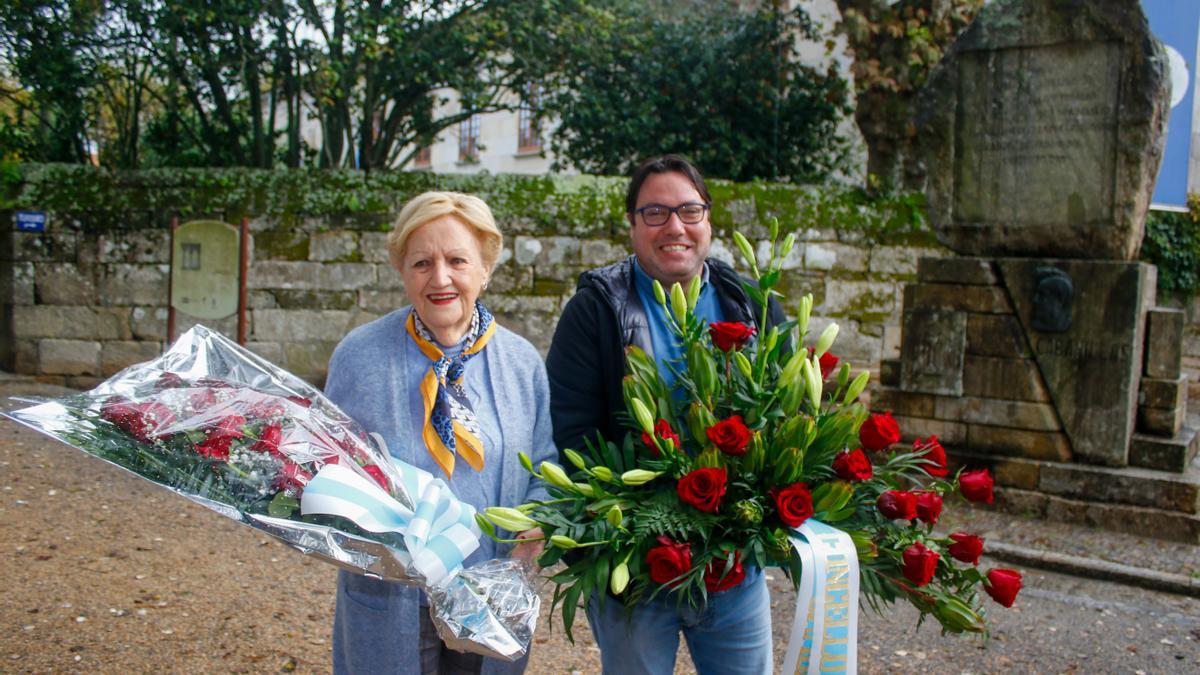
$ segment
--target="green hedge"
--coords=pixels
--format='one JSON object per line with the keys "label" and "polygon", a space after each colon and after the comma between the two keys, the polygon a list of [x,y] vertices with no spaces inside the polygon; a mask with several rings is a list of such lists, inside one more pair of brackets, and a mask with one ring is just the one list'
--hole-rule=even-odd
{"label": "green hedge", "polygon": [[[425,172],[374,172],[298,170],[212,169],[166,169],[120,172],[83,166],[0,164],[0,207],[37,209],[78,216],[81,228],[107,229],[161,224],[172,216],[271,217],[286,222],[313,219],[333,226],[384,229],[406,199],[425,190],[442,189],[475,193],[486,199],[505,226],[520,233],[623,237],[625,178],[585,176],[450,175]],[[723,232],[735,226],[751,234],[764,232],[770,217],[778,217],[784,231],[818,228],[844,233],[847,238],[881,241],[913,241],[933,245],[935,241],[925,221],[923,197],[914,193],[870,198],[861,190],[779,184],[712,181],[714,227]],[[159,218],[129,218],[130,214],[150,212]]]}

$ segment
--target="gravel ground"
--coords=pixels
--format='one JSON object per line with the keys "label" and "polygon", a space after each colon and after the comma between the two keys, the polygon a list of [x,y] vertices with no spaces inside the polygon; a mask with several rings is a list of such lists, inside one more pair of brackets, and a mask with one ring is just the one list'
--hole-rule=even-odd
{"label": "gravel ground", "polygon": [[[0,672],[328,672],[329,667],[335,569],[120,470],[7,421],[0,421],[0,577],[8,580],[8,592],[0,596]],[[865,611],[860,618],[860,670],[865,673],[944,672],[1200,672],[1200,600],[1025,570],[1027,587],[1013,611],[991,605],[992,640],[939,635],[934,624],[915,629],[916,612],[903,606],[881,618]],[[1001,540],[1085,555],[1105,552],[1118,561],[1186,574],[1199,570],[1197,547],[1098,533],[962,508],[947,513],[947,527],[972,529]],[[543,612],[528,673],[599,673],[598,654],[584,620],[577,623],[575,645],[567,643],[560,626]],[[777,659],[781,660],[793,611],[790,583],[773,570],[772,591]],[[695,672],[682,649],[677,673]]]}

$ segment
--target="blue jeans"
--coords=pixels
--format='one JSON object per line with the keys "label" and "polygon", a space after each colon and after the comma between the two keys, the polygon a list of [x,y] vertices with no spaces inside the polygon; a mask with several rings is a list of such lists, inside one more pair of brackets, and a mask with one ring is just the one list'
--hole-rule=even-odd
{"label": "blue jeans", "polygon": [[673,674],[680,630],[684,634],[694,665],[700,675],[760,675],[772,672],[773,662],[770,602],[764,573],[756,568],[748,568],[745,580],[733,589],[709,595],[706,606],[694,608],[687,603],[677,604],[675,597],[665,592],[648,602],[639,603],[631,613],[615,598],[607,595],[601,608],[599,596],[593,595],[587,606],[588,619],[600,650],[604,674],[614,675],[668,675]]}

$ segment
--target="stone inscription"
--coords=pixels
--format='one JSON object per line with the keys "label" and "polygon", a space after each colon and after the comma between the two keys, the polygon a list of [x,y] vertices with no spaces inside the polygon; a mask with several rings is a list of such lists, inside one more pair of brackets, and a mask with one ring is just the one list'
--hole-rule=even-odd
{"label": "stone inscription", "polygon": [[908,391],[955,396],[963,394],[963,370],[967,317],[965,313],[947,309],[918,309],[905,313],[902,340],[901,388]]}
{"label": "stone inscription", "polygon": [[1133,357],[1133,347],[1127,344],[1099,342],[1057,337],[1038,336],[1035,341],[1035,350],[1039,356],[1057,357],[1079,362],[1100,361],[1129,363]]}
{"label": "stone inscription", "polygon": [[1117,114],[1120,101],[1120,45],[1116,43],[1071,43],[1058,45],[965,53],[959,63],[959,96],[956,114],[953,221],[970,224],[1002,224],[1011,226],[1104,224],[1111,221],[1115,181]]}

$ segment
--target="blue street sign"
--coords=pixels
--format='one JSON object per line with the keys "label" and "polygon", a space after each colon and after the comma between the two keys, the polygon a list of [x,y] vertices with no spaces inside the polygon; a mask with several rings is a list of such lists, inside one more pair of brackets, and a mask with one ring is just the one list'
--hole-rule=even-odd
{"label": "blue street sign", "polygon": [[31,232],[45,232],[46,216],[45,212],[35,211],[18,211],[16,214],[16,228],[18,231]]}
{"label": "blue street sign", "polygon": [[1153,34],[1166,45],[1173,86],[1165,151],[1152,199],[1153,205],[1178,208],[1186,206],[1188,182],[1190,148],[1193,126],[1193,99],[1195,91],[1198,39],[1200,35],[1200,3],[1175,0],[1141,0]]}

